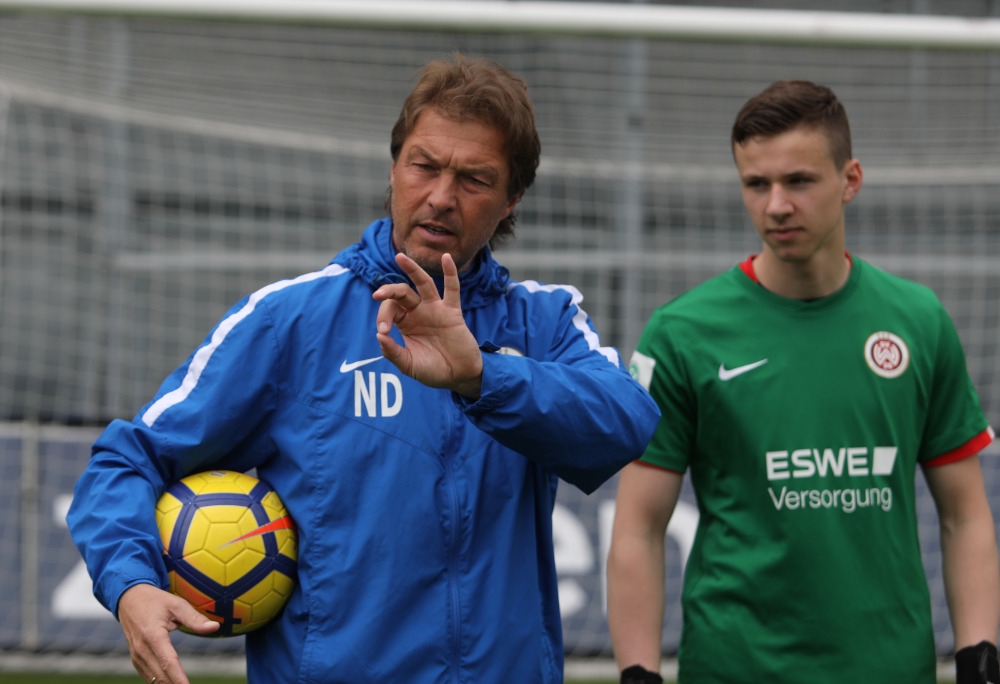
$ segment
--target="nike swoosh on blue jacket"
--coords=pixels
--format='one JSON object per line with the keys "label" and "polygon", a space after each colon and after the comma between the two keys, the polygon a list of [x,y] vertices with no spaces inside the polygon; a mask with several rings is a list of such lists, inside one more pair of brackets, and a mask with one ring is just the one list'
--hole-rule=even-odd
{"label": "nike swoosh on blue jacket", "polygon": [[284,611],[273,623],[247,636],[248,679],[250,683],[406,681],[410,682],[561,683],[563,654],[551,520],[558,477],[589,493],[644,450],[660,415],[650,396],[628,375],[616,350],[602,346],[574,288],[512,281],[486,249],[461,279],[465,320],[485,350],[508,347],[525,356],[485,353],[482,397],[474,402],[405,377],[384,358],[341,374],[340,364],[379,356],[372,291],[384,282],[405,279],[394,261],[388,219],[370,225],[359,243],[342,251],[326,269],[267,286],[237,303],[132,421],[115,420],[94,444],[91,462],[79,481],[68,519],[74,539],[85,557],[100,601],[113,611],[123,590],[141,581],[167,587],[153,513],[155,502],[167,484],[189,473],[222,467],[243,471],[253,469],[276,489],[296,522],[300,537],[297,587]]}

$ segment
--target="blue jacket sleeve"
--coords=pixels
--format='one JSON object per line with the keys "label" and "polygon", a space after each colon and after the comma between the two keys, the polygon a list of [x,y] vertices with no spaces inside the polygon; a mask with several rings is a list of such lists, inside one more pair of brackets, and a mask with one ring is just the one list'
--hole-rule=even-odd
{"label": "blue jacket sleeve", "polygon": [[473,403],[455,395],[455,400],[474,424],[505,446],[542,465],[589,494],[626,464],[641,456],[659,421],[660,411],[651,397],[626,371],[617,350],[601,346],[591,321],[579,307],[580,295],[570,288],[570,295],[551,324],[537,327],[538,333],[546,335],[547,349],[534,351],[525,357],[491,353],[485,344],[482,395]]}
{"label": "blue jacket sleeve", "polygon": [[231,451],[233,445],[251,440],[254,429],[266,420],[273,390],[270,380],[277,353],[264,307],[241,319],[240,326],[226,327],[247,305],[246,301],[231,312],[182,366],[165,380],[156,396],[132,421],[114,420],[93,445],[91,459],[75,486],[73,500],[67,516],[71,534],[87,565],[98,600],[115,614],[120,595],[131,586],[144,581],[166,589],[168,582],[162,558],[163,549],[155,522],[155,505],[167,484],[195,471],[221,467],[245,472],[255,466],[250,448]]}

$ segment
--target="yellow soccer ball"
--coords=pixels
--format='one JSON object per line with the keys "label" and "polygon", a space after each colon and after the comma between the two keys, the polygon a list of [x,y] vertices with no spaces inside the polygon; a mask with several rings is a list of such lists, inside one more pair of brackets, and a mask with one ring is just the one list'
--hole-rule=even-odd
{"label": "yellow soccer ball", "polygon": [[210,637],[234,636],[258,629],[274,618],[288,601],[295,583],[297,556],[297,535],[294,523],[275,491],[265,482],[246,474],[230,471],[209,471],[188,476],[169,486],[156,505],[156,521],[161,536],[171,592],[185,599],[206,617],[222,624]]}

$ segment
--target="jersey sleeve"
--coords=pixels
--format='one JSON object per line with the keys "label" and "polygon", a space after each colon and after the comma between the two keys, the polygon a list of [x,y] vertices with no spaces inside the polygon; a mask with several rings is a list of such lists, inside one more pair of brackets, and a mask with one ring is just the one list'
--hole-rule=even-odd
{"label": "jersey sleeve", "polygon": [[692,389],[686,364],[672,335],[666,311],[662,308],[652,315],[641,336],[630,363],[630,369],[648,391],[661,410],[661,417],[651,440],[640,459],[642,463],[682,473],[686,471],[695,448],[697,398]]}
{"label": "jersey sleeve", "polygon": [[992,431],[983,412],[973,384],[968,372],[963,348],[954,324],[943,307],[939,306],[937,313],[938,341],[928,417],[922,437],[922,445],[919,460],[926,465],[941,465],[972,455],[988,445],[992,438]]}

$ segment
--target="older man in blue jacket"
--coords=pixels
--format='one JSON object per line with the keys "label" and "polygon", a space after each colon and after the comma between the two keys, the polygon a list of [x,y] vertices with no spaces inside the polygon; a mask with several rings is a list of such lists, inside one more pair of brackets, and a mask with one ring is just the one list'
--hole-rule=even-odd
{"label": "older man in blue jacket", "polygon": [[218,626],[163,589],[168,586],[152,509],[166,485],[192,472],[221,468],[255,472],[277,490],[299,528],[297,588],[278,619],[246,637],[250,683],[562,683],[563,655],[550,515],[559,477],[589,492],[642,452],[660,417],[654,402],[625,370],[616,350],[602,346],[575,288],[512,281],[488,247],[512,232],[515,206],[534,179],[540,148],[525,83],[495,64],[458,55],[425,67],[392,132],[389,212],[322,270],[266,286],[237,303],[132,421],[114,420],[94,445],[91,462],[78,483],[68,521],[94,580],[95,595],[121,622],[137,670],[147,682],[181,684],[188,681],[167,633],[181,625],[207,635]]}

